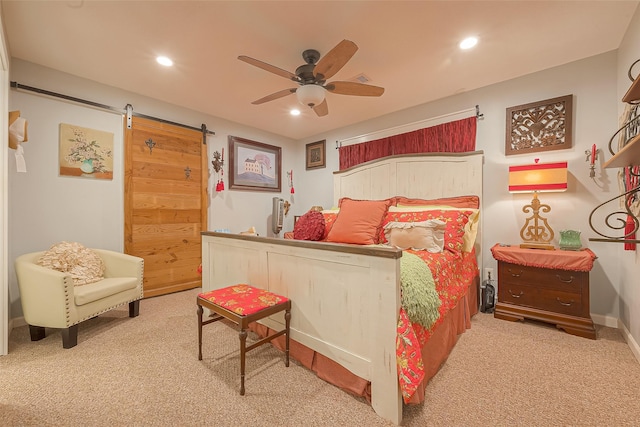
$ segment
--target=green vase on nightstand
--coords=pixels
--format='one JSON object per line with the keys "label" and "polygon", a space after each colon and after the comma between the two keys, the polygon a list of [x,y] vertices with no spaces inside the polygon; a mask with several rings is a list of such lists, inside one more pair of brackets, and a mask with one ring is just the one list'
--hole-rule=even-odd
{"label": "green vase on nightstand", "polygon": [[560,249],[565,250],[580,250],[582,246],[580,236],[581,232],[574,230],[560,230],[560,238],[559,245]]}

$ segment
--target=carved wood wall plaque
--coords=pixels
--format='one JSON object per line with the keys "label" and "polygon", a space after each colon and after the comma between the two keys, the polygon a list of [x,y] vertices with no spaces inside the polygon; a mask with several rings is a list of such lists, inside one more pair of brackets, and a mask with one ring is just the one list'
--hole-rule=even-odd
{"label": "carved wood wall plaque", "polygon": [[565,96],[508,108],[506,112],[506,136],[505,155],[521,154],[562,149],[568,149],[572,147],[572,105],[573,95]]}

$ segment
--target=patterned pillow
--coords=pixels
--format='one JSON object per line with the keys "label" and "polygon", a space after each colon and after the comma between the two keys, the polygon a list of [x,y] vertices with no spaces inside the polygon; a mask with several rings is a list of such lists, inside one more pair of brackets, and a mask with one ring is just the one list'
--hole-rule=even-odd
{"label": "patterned pillow", "polygon": [[103,262],[99,255],[94,251],[76,242],[68,242],[64,241],[54,245],[41,256],[37,261],[38,265],[65,273],[67,273],[72,277],[75,286],[85,285],[99,281],[103,279],[105,267]]}
{"label": "patterned pillow", "polygon": [[325,229],[321,240],[326,240],[327,237],[338,215],[339,209],[331,209],[329,210],[325,210],[321,211],[324,218],[325,224]]}
{"label": "patterned pillow", "polygon": [[319,211],[309,211],[300,217],[296,222],[294,226],[294,239],[301,240],[306,240],[317,241],[322,239],[325,229],[325,225],[324,216]]}

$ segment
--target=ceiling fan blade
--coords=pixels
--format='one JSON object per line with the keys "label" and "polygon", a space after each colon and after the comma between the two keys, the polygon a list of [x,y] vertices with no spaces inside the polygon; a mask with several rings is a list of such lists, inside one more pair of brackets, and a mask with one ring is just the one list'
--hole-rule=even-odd
{"label": "ceiling fan blade", "polygon": [[358,49],[357,45],[353,42],[345,39],[339,43],[318,61],[313,72],[315,77],[319,80],[326,80],[330,78],[334,75],[348,62]]}
{"label": "ceiling fan blade", "polygon": [[293,81],[299,82],[300,78],[296,75],[290,72],[256,59],[246,56],[242,55],[237,57],[238,59],[249,64],[257,67],[280,76],[284,77]]}
{"label": "ceiling fan blade", "polygon": [[328,107],[326,99],[324,99],[323,102],[313,107],[313,109],[317,115],[317,116],[322,117],[327,115],[328,113]]}
{"label": "ceiling fan blade", "polygon": [[361,96],[381,96],[384,92],[384,88],[376,86],[346,81],[334,81],[324,86],[329,92],[337,94]]}
{"label": "ceiling fan blade", "polygon": [[252,102],[252,104],[257,105],[270,101],[284,97],[288,95],[296,92],[297,88],[288,88],[290,89],[285,89],[274,93],[257,100]]}

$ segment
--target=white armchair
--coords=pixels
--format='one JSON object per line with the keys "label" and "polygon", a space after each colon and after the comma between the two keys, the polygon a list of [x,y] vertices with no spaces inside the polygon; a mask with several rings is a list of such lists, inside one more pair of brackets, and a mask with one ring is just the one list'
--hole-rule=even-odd
{"label": "white armchair", "polygon": [[142,258],[103,249],[93,249],[103,261],[105,266],[104,279],[96,282],[75,287],[71,275],[38,265],[37,262],[44,252],[29,253],[18,257],[15,261],[15,268],[21,297],[21,301],[24,317],[29,326],[32,342],[45,338],[45,327],[62,329],[63,348],[73,348],[77,343],[78,324],[123,304],[129,303],[129,317],[136,317],[139,313],[139,301],[143,296],[143,280],[144,262]]}

